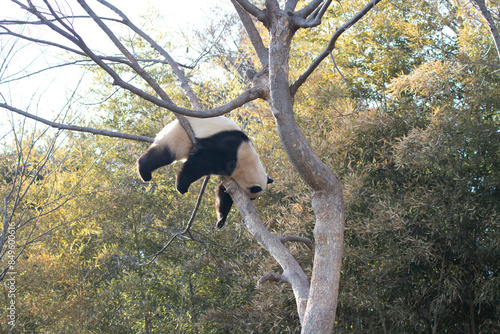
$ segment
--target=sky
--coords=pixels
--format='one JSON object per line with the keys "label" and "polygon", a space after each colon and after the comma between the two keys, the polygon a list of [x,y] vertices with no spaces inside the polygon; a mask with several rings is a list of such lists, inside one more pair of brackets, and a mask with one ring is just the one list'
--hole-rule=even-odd
{"label": "sky", "polygon": [[[0,71],[0,100],[5,100],[10,104],[21,109],[44,116],[59,112],[78,85],[84,88],[92,82],[88,75],[81,80],[82,74],[77,67],[72,68],[66,67],[30,76],[22,80],[7,82],[9,78],[16,78],[46,67],[49,64],[63,63],[67,59],[60,51],[37,44],[22,45],[18,43],[15,47],[16,53],[9,60],[7,70]],[[230,11],[232,6],[228,0],[150,0],[146,1],[130,0],[110,0],[108,1],[124,12],[136,25],[141,26],[151,15],[152,8],[158,11],[164,18],[163,22],[158,22],[160,30],[171,31],[182,31],[187,34],[194,28],[203,28],[208,22],[207,15],[211,14],[215,8],[219,7]],[[117,52],[109,41],[90,20],[88,22],[75,26],[92,48],[99,50],[112,50],[112,54]],[[9,0],[0,0],[0,20],[7,19],[26,19],[25,13]],[[80,8],[76,0],[59,0],[58,4],[64,12],[72,12],[79,15]],[[13,41],[0,35],[0,67]],[[39,28],[28,28],[29,35],[44,38],[48,38],[53,33]],[[88,4],[93,8],[105,8],[94,0],[88,0]],[[0,118],[4,112],[11,113],[0,108]],[[113,16],[113,12],[105,11],[107,16]],[[34,0],[35,4],[41,0]]]}

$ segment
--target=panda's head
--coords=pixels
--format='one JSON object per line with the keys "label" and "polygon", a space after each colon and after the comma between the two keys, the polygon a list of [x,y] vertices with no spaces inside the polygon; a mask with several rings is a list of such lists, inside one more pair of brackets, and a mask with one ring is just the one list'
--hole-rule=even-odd
{"label": "panda's head", "polygon": [[266,189],[268,184],[274,181],[270,178],[269,178],[260,162],[258,155],[250,141],[244,141],[239,147],[237,154],[237,163],[235,168],[231,175],[231,176],[247,194],[250,199],[255,199],[263,195]]}

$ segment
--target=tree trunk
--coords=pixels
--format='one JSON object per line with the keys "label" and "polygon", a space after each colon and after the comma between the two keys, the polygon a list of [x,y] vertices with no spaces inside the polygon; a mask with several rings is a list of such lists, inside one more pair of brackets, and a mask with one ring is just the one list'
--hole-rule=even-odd
{"label": "tree trunk", "polygon": [[334,325],[339,285],[344,227],[344,209],[342,189],[340,183],[326,165],[322,163],[310,147],[304,135],[295,121],[293,109],[293,99],[290,92],[289,79],[289,57],[291,40],[295,29],[290,24],[289,16],[283,11],[273,8],[269,26],[270,36],[270,65],[269,69],[270,83],[270,97],[268,101],[274,116],[280,138],[287,154],[291,162],[301,177],[308,185],[312,192],[312,204],[316,219],[314,233],[316,248],[310,289],[305,314],[299,309],[302,326],[302,333],[331,333]]}

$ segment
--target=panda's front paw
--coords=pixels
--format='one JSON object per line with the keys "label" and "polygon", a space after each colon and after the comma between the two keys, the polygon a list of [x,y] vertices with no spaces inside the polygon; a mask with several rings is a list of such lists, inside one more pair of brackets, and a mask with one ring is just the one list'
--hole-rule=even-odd
{"label": "panda's front paw", "polygon": [[181,181],[180,183],[178,179],[176,181],[176,188],[179,193],[184,194],[188,191],[189,186],[190,185],[182,182]]}
{"label": "panda's front paw", "polygon": [[143,182],[147,182],[151,181],[152,177],[152,176],[151,172],[142,170],[139,167],[138,171],[141,178]]}
{"label": "panda's front paw", "polygon": [[227,217],[228,216],[224,216],[222,217],[217,217],[219,218],[216,224],[216,227],[219,229],[221,229],[224,225],[226,221]]}

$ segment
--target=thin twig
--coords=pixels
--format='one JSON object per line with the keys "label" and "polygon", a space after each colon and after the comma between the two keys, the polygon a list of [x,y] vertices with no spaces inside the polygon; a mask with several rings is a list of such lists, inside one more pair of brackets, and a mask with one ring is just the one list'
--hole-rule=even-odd
{"label": "thin twig", "polygon": [[205,176],[202,186],[199,192],[196,204],[193,210],[190,218],[183,231],[174,234],[160,251],[152,255],[152,259],[145,263],[140,264],[140,266],[149,265],[155,261],[157,257],[167,249],[177,237],[181,236],[187,233],[191,236],[191,240],[195,240],[190,234],[190,229],[194,221],[200,205],[207,185],[210,178],[210,176]]}
{"label": "thin twig", "polygon": [[362,91],[357,90],[351,86],[343,74],[338,67],[333,56],[332,52],[330,52],[330,55],[331,57],[335,68],[340,75],[343,80],[351,90],[359,94],[358,106],[356,107],[354,111],[353,111],[348,114],[342,114],[338,116],[341,117],[351,115],[357,113],[361,107],[362,95]]}

